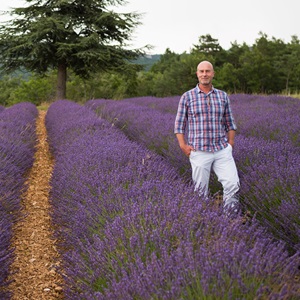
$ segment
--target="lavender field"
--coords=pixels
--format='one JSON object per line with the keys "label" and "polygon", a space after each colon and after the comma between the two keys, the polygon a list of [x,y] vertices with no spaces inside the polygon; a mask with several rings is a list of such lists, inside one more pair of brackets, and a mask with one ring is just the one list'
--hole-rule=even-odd
{"label": "lavender field", "polygon": [[[250,211],[274,236],[287,242],[292,251],[300,249],[299,227],[300,191],[300,103],[299,99],[276,96],[232,95],[231,102],[238,128],[234,153],[241,180],[241,197],[245,211]],[[173,133],[174,119],[180,97],[162,98],[132,98],[121,102],[106,100],[92,100],[85,105],[91,108],[101,117],[120,128],[129,138],[142,144],[146,147],[164,156],[169,163],[188,179],[190,178],[190,166],[187,159],[181,152]],[[212,193],[216,192],[221,188],[212,173],[211,187]]]}
{"label": "lavender field", "polygon": [[[300,289],[300,185],[300,100],[281,96],[231,95],[232,107],[238,127],[234,153],[241,181],[241,200],[243,213],[235,219],[227,218],[213,196],[203,197],[194,192],[188,159],[181,153],[173,132],[174,121],[179,97],[163,98],[146,97],[126,99],[122,101],[104,100],[90,100],[83,106],[67,100],[53,102],[46,113],[47,139],[55,162],[51,180],[50,202],[52,222],[61,259],[59,270],[64,277],[63,293],[66,299],[142,299],[299,299]],[[29,103],[22,103],[9,108],[0,107],[0,266],[0,299],[11,299],[7,289],[9,268],[14,256],[10,243],[12,236],[12,226],[22,216],[20,197],[26,186],[26,173],[33,164],[36,141],[35,122],[38,112],[37,108]],[[221,188],[213,173],[211,179],[211,194],[218,192]]]}
{"label": "lavender field", "polygon": [[26,179],[25,174],[31,167],[33,163],[34,157],[36,139],[35,128],[35,121],[38,111],[36,107],[30,103],[21,103],[9,108],[0,107],[0,199],[0,289],[0,299],[7,299],[10,294],[7,289],[8,282],[7,280],[10,265],[13,259],[13,250],[10,245],[12,237],[12,229],[13,225],[18,219],[22,217],[21,210],[21,194],[26,187],[25,181]]}
{"label": "lavender field", "polygon": [[[299,209],[299,165],[299,123],[300,101],[292,98],[233,95],[232,104],[239,130],[234,151],[242,183],[241,199],[244,212],[250,210],[251,216],[246,223],[242,215],[233,220],[224,216],[221,209],[211,197],[205,198],[195,193],[190,178],[190,168],[187,159],[180,153],[173,132],[174,119],[178,101],[178,97],[160,99],[149,97],[119,101],[105,100],[91,100],[84,106],[65,100],[54,102],[47,111],[46,122],[49,142],[55,161],[51,185],[52,216],[63,264],[61,268],[66,277],[64,291],[67,299],[297,299],[300,290],[299,275],[300,234]],[[212,193],[221,188],[212,174]]]}

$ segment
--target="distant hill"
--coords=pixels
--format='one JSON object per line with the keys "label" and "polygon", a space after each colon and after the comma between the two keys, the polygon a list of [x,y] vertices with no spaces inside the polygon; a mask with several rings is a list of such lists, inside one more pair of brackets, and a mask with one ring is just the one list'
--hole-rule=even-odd
{"label": "distant hill", "polygon": [[15,71],[11,73],[10,72],[6,73],[2,71],[1,73],[0,71],[0,80],[1,80],[6,76],[8,75],[9,76],[13,78],[17,77],[22,79],[27,80],[31,77],[31,72],[25,70],[24,68],[20,68],[20,69]]}
{"label": "distant hill", "polygon": [[149,55],[143,56],[134,61],[134,63],[138,64],[143,66],[145,71],[151,70],[150,69],[154,63],[155,63],[160,60],[161,54],[155,54],[153,55]]}
{"label": "distant hill", "polygon": [[[149,71],[153,64],[160,60],[161,54],[156,54],[152,55],[149,55],[143,56],[132,62],[143,66],[145,71]],[[25,80],[29,80],[27,79],[30,78],[31,74],[31,72],[26,71],[22,68],[19,69],[21,70],[18,70],[10,74],[10,76],[15,77],[19,77]],[[0,80],[2,80],[5,75],[6,74],[0,73]]]}

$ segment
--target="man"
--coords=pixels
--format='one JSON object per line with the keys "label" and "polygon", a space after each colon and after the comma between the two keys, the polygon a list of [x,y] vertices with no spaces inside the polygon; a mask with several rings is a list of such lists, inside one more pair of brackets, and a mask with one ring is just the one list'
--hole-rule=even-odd
{"label": "man", "polygon": [[[192,178],[195,184],[195,188],[206,195],[208,195],[208,189],[210,173],[212,168],[223,187],[223,203],[225,211],[238,211],[238,201],[237,194],[240,184],[237,169],[232,154],[236,128],[230,105],[230,101],[226,93],[213,87],[212,82],[214,75],[214,70],[212,64],[207,61],[201,61],[197,67],[197,76],[199,82],[196,87],[184,93],[179,102],[175,123],[175,133],[180,147],[184,154],[188,156],[192,167]],[[185,139],[185,131],[188,126],[188,132],[187,143]]]}

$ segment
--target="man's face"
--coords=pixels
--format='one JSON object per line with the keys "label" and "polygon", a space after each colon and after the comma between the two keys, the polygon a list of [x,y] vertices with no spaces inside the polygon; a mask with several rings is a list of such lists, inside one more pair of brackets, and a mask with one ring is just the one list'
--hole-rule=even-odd
{"label": "man's face", "polygon": [[214,71],[211,65],[207,63],[202,63],[198,65],[197,71],[196,75],[197,73],[198,80],[201,85],[207,86],[211,84],[214,76]]}

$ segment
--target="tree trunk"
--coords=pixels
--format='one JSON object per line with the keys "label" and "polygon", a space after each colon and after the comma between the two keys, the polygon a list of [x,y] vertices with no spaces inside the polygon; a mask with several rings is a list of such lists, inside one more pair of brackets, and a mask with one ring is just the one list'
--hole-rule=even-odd
{"label": "tree trunk", "polygon": [[286,79],[286,95],[289,95],[290,93],[289,88],[289,84],[290,72],[288,72]]}
{"label": "tree trunk", "polygon": [[59,100],[66,99],[66,88],[67,72],[67,68],[65,63],[60,63],[58,67],[57,83],[56,96],[56,100]]}

